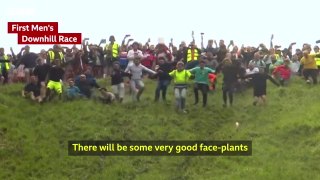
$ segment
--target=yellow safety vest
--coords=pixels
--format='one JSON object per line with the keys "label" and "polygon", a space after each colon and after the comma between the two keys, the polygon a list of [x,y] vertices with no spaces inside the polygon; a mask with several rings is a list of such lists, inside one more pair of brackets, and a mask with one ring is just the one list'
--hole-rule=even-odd
{"label": "yellow safety vest", "polygon": [[[115,42],[112,46],[112,57],[117,58],[119,54],[118,48],[119,50],[119,45],[116,43]],[[109,47],[109,45],[106,45],[105,48],[106,51]]]}
{"label": "yellow safety vest", "polygon": [[[10,68],[9,62],[5,62],[4,65],[5,65],[5,69],[7,70],[11,69]],[[3,56],[4,60],[8,60],[8,56],[6,55]],[[0,63],[0,70],[2,71],[1,67],[2,69],[2,63]]]}
{"label": "yellow safety vest", "polygon": [[187,62],[194,60],[198,60],[199,54],[197,49],[194,49],[194,59],[192,59],[191,49],[188,49],[187,54]]}
{"label": "yellow safety vest", "polygon": [[[52,62],[54,60],[55,56],[55,52],[53,51],[48,51],[50,62]],[[60,60],[62,61],[64,57],[64,56],[62,52],[59,52]]]}
{"label": "yellow safety vest", "polygon": [[[320,58],[315,58],[316,62],[316,65],[319,66],[320,66]],[[320,54],[320,52],[319,52],[315,54],[318,54],[316,55]]]}

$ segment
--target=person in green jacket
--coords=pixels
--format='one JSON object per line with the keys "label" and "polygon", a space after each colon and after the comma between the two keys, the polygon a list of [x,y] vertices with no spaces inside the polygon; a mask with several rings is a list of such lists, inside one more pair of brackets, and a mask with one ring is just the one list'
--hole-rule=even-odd
{"label": "person in green jacket", "polygon": [[209,73],[213,73],[216,71],[205,66],[205,61],[201,60],[200,59],[199,66],[192,69],[190,71],[195,77],[194,91],[195,99],[195,105],[198,104],[199,98],[198,91],[199,89],[202,93],[203,100],[202,102],[204,108],[207,104],[207,96],[209,88],[209,79],[208,77]]}

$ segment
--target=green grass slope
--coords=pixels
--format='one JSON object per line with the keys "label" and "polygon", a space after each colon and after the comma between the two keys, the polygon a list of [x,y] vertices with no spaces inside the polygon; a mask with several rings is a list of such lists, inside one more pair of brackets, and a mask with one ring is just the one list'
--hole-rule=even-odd
{"label": "green grass slope", "polygon": [[[193,94],[190,88],[187,103],[190,114],[175,114],[173,106],[173,89],[170,85],[168,99],[171,99],[171,105],[153,102],[155,82],[150,80],[146,80],[146,90],[142,97],[141,103],[135,105],[128,96],[124,104],[104,105],[94,101],[80,100],[66,103],[55,100],[50,103],[40,105],[21,98],[19,92],[21,84],[0,87],[0,179],[169,179],[175,180],[186,179],[276,179],[320,179],[320,108],[320,86],[307,85],[300,78],[296,78],[287,88],[278,88],[270,83],[268,87],[268,106],[252,106],[252,89],[235,96],[234,106],[230,108],[222,108],[221,85],[216,92],[209,95],[209,106],[205,108],[198,106],[193,106]],[[185,157],[161,156],[163,157],[127,157],[121,156],[105,157],[89,156],[91,157],[68,156],[67,145],[68,140],[253,140],[253,155],[248,157],[215,157],[211,156]],[[238,121],[241,124],[237,132],[234,124]]]}

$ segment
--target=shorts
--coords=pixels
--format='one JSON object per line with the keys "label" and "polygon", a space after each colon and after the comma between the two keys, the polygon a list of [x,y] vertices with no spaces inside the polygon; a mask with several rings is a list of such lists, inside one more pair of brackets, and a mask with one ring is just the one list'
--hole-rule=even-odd
{"label": "shorts", "polygon": [[235,88],[235,83],[223,83],[222,88],[223,91],[234,92]]}
{"label": "shorts", "polygon": [[262,97],[260,96],[266,95],[266,88],[254,88],[254,97]]}
{"label": "shorts", "polygon": [[142,80],[140,79],[136,80],[130,80],[130,85],[132,90],[139,89],[140,89],[144,88],[144,84]]}
{"label": "shorts", "polygon": [[56,91],[59,95],[60,94],[62,93],[62,86],[61,82],[57,82],[50,80],[47,85],[47,87],[48,89]]}

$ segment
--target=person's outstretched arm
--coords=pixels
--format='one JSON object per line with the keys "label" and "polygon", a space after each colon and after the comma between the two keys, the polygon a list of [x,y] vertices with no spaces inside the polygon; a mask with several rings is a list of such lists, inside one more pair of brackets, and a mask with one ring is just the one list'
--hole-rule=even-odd
{"label": "person's outstretched arm", "polygon": [[267,79],[268,79],[274,84],[279,87],[280,85],[278,82],[269,75],[267,73],[266,77],[267,75]]}

